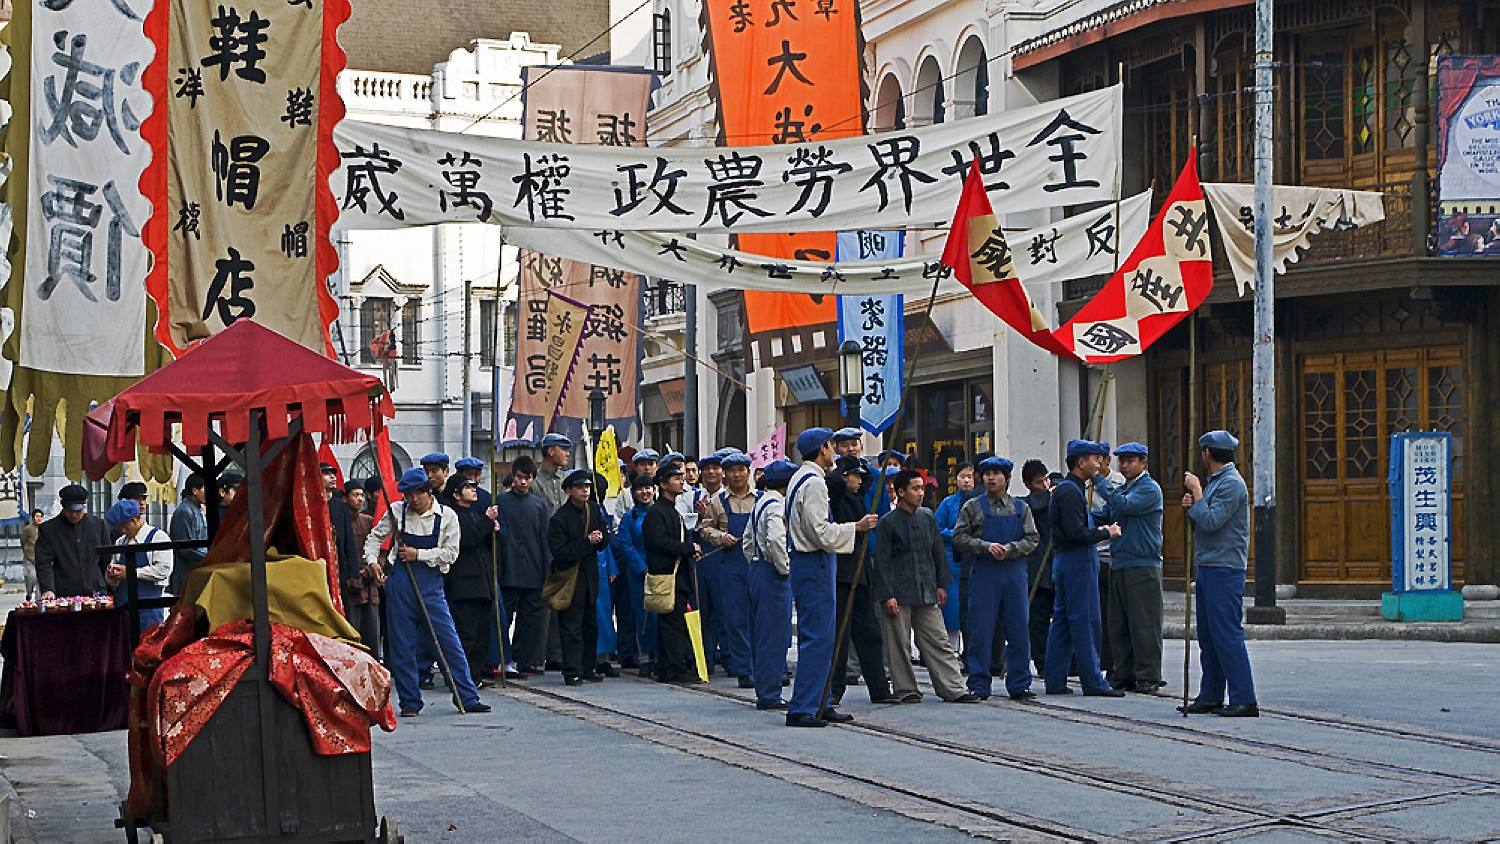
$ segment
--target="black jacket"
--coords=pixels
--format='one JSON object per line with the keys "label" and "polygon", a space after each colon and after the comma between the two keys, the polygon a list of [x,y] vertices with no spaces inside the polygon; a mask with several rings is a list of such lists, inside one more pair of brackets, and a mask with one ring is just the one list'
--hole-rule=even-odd
{"label": "black jacket", "polygon": [[693,594],[693,561],[694,547],[689,533],[685,531],[681,518],[673,502],[660,498],[652,506],[643,520],[642,531],[646,554],[647,570],[653,574],[669,574],[677,568],[676,587],[678,593]]}
{"label": "black jacket", "polygon": [[[868,513],[863,493],[850,493],[845,486],[842,474],[829,479],[830,507],[831,520],[836,523],[850,523],[857,522]],[[856,562],[856,554],[861,546],[865,546],[866,557],[859,584],[870,585],[870,572],[873,567],[873,561],[870,557],[869,543],[865,541],[865,537],[861,535],[856,542],[856,553],[842,554],[837,555],[837,582],[845,584],[852,584]],[[867,485],[862,482],[862,491]]]}
{"label": "black jacket", "polygon": [[494,598],[493,551],[494,524],[475,503],[468,507],[453,507],[460,530],[459,556],[444,577],[445,595],[450,600],[489,600]]}
{"label": "black jacket", "polygon": [[1088,523],[1088,508],[1084,492],[1077,479],[1070,474],[1053,491],[1049,519],[1051,527],[1054,552],[1075,550],[1092,546],[1109,538],[1108,531],[1102,528],[1089,528]]}
{"label": "black jacket", "polygon": [[52,592],[58,597],[85,596],[110,592],[103,574],[105,564],[115,557],[103,558],[96,553],[99,547],[113,544],[111,532],[102,518],[87,512],[77,525],[70,524],[62,513],[40,525],[35,555],[35,562],[39,587],[44,592]]}
{"label": "black jacket", "polygon": [[550,557],[547,540],[550,514],[545,500],[536,492],[522,495],[510,490],[495,497],[495,505],[499,510],[502,571],[501,585],[508,588],[529,589],[541,589],[546,575]]}
{"label": "black jacket", "polygon": [[1052,500],[1052,491],[1034,492],[1023,499],[1032,512],[1039,536],[1038,546],[1026,557],[1027,563],[1029,583],[1036,583],[1040,576],[1040,585],[1036,588],[1049,591],[1053,589],[1050,572],[1050,557],[1055,548],[1052,537],[1053,533],[1050,517],[1050,508]]}
{"label": "black jacket", "polygon": [[[609,526],[598,506],[590,502],[586,505],[591,512],[586,515],[584,509],[574,505],[571,501],[565,501],[550,518],[547,538],[552,560],[552,568],[559,571],[580,564],[586,566],[579,576],[591,576],[597,578],[598,551],[608,546],[610,539]],[[589,542],[586,535],[594,530],[602,534],[602,543],[595,545]]]}
{"label": "black jacket", "polygon": [[346,505],[336,498],[330,498],[327,503],[338,559],[339,581],[344,584],[359,576],[362,566],[363,549],[358,541],[353,525],[353,519]]}

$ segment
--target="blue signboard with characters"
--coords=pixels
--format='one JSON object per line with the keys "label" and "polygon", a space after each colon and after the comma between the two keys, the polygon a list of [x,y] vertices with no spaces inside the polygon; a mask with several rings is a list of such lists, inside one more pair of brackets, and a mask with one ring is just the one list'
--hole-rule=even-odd
{"label": "blue signboard with characters", "polygon": [[1444,432],[1414,432],[1393,435],[1390,447],[1389,479],[1392,525],[1392,591],[1382,598],[1382,615],[1389,620],[1428,621],[1461,620],[1464,608],[1461,594],[1452,590],[1451,434]]}

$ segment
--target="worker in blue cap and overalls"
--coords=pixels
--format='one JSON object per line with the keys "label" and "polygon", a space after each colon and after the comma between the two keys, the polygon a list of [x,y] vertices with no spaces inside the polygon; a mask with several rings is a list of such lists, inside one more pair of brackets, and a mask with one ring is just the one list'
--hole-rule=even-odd
{"label": "worker in blue cap and overalls", "polygon": [[785,504],[791,587],[798,620],[798,667],[786,724],[795,727],[816,727],[852,721],[853,717],[825,706],[824,696],[835,646],[836,553],[853,553],[858,534],[876,528],[877,516],[868,514],[855,523],[832,523],[825,474],[836,464],[832,429],[817,427],[800,432],[794,445],[803,462],[792,479]]}
{"label": "worker in blue cap and overalls", "polygon": [[1110,688],[1101,672],[1097,642],[1101,634],[1098,543],[1121,535],[1118,526],[1096,527],[1087,502],[1084,485],[1100,472],[1109,451],[1100,443],[1078,438],[1067,444],[1066,460],[1069,473],[1054,491],[1050,512],[1054,541],[1052,571],[1055,590],[1054,617],[1049,630],[1045,668],[1045,691],[1049,694],[1069,694],[1072,690],[1066,685],[1070,664],[1067,654],[1071,653],[1085,695],[1123,698],[1124,692]]}
{"label": "worker in blue cap and overalls", "polygon": [[702,541],[718,550],[717,613],[719,624],[718,641],[726,672],[738,678],[740,688],[753,688],[750,633],[749,563],[742,540],[758,496],[750,481],[751,458],[737,450],[725,449],[720,454],[720,464],[724,472],[725,486],[707,499],[700,519],[699,534]]}
{"label": "worker in blue cap and overalls", "polygon": [[450,466],[450,456],[442,452],[433,452],[422,456],[418,461],[428,478],[429,486],[435,495],[442,496],[446,486],[447,479],[451,473]]}
{"label": "worker in blue cap and overalls", "polygon": [[787,668],[787,655],[791,634],[792,599],[789,584],[790,559],[787,546],[784,498],[788,485],[797,468],[784,458],[766,465],[763,475],[764,493],[757,499],[741,542],[749,558],[750,578],[752,676],[758,710],[786,710],[788,705],[780,696]]}
{"label": "worker in blue cap and overalls", "polygon": [[491,707],[481,702],[445,598],[443,576],[458,556],[460,531],[455,512],[438,502],[430,487],[428,471],[415,467],[404,472],[396,485],[404,500],[393,503],[379,522],[374,525],[365,542],[364,557],[368,566],[376,564],[383,541],[394,532],[398,534],[394,556],[397,561],[386,582],[387,639],[388,643],[387,664],[396,684],[401,717],[417,716],[423,707],[416,662],[418,644],[435,637],[451,676],[450,683],[463,712],[489,712]]}
{"label": "worker in blue cap and overalls", "polygon": [[1028,505],[1008,493],[1014,465],[1010,459],[989,456],[977,466],[985,491],[962,505],[953,533],[954,552],[972,556],[972,568],[967,596],[970,637],[966,644],[968,688],[984,700],[992,694],[991,660],[997,625],[1003,630],[1006,653],[1006,691],[1014,701],[1035,698],[1031,687],[1027,565],[1026,558],[1039,543],[1039,534]]}
{"label": "worker in blue cap and overalls", "polygon": [[[1250,501],[1247,487],[1234,462],[1238,440],[1223,429],[1205,433],[1199,440],[1201,459],[1210,476],[1206,485],[1193,473],[1185,473],[1183,504],[1194,531],[1195,588],[1198,596],[1197,626],[1202,676],[1198,697],[1185,708],[1187,714],[1211,713],[1229,717],[1258,717],[1258,707],[1242,623],[1243,601],[1250,535]],[[1227,685],[1228,704],[1223,703]]]}

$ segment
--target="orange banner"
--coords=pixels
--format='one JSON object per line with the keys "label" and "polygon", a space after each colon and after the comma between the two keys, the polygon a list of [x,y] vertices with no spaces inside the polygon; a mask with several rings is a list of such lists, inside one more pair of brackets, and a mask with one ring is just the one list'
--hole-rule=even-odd
{"label": "orange banner", "polygon": [[[724,145],[732,146],[789,143],[854,136],[864,132],[859,20],[856,0],[705,0],[703,7]],[[747,326],[752,333],[835,321],[836,311],[834,298],[758,292],[745,293]],[[822,256],[831,261],[835,248],[834,232],[791,235],[741,235],[737,246],[747,252],[785,258]]]}

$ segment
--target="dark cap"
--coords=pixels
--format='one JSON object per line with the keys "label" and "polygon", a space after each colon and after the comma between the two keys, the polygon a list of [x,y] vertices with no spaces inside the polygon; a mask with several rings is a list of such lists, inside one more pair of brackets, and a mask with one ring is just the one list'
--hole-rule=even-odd
{"label": "dark cap", "polygon": [[121,500],[126,499],[141,499],[148,497],[148,489],[145,483],[137,481],[131,481],[122,485],[117,498]]}
{"label": "dark cap", "polygon": [[62,488],[59,492],[59,497],[64,507],[69,510],[80,511],[86,509],[89,498],[88,490],[83,486],[76,484],[71,484]]}
{"label": "dark cap", "polygon": [[654,480],[655,484],[660,485],[677,476],[681,476],[685,474],[684,470],[681,464],[674,461],[665,464],[659,468],[655,475]]}
{"label": "dark cap", "polygon": [[594,480],[593,472],[587,469],[575,469],[567,475],[562,485],[565,489],[579,486],[592,485]]}

